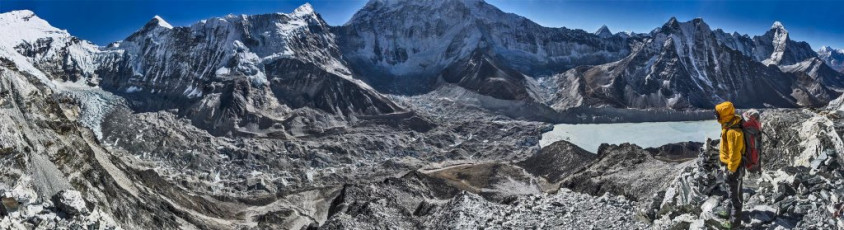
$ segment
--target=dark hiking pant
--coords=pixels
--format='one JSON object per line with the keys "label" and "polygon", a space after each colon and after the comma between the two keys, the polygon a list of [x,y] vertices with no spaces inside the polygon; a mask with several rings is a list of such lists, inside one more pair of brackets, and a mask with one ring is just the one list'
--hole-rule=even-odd
{"label": "dark hiking pant", "polygon": [[728,194],[731,208],[730,213],[730,222],[734,229],[738,228],[741,224],[742,204],[742,181],[743,170],[741,166],[734,172],[730,172],[729,170],[725,170],[726,174],[726,180],[728,187]]}

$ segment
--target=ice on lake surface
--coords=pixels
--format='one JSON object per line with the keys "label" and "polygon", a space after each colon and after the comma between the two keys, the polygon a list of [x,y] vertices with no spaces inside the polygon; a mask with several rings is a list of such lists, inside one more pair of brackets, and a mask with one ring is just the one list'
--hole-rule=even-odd
{"label": "ice on lake surface", "polygon": [[691,141],[698,142],[704,142],[707,137],[719,140],[720,132],[720,125],[714,120],[696,121],[666,122],[624,123],[594,124],[558,124],[554,126],[553,130],[542,134],[539,146],[544,147],[560,140],[565,140],[593,153],[597,152],[599,146],[603,143],[615,144],[632,143],[644,148],[651,147],[658,147],[666,144]]}

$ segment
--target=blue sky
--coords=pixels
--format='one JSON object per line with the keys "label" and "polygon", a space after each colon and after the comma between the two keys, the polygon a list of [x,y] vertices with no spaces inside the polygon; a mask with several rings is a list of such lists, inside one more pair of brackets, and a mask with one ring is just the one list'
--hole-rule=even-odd
{"label": "blue sky", "polygon": [[[774,21],[781,21],[789,31],[792,39],[809,42],[815,50],[823,44],[844,49],[844,1],[682,1],[622,0],[598,1],[576,0],[572,1],[554,0],[486,0],[504,11],[519,14],[545,26],[583,29],[591,32],[606,24],[613,32],[623,31],[646,32],[661,25],[673,16],[684,22],[700,16],[713,28],[721,28],[728,32],[737,31],[742,34],[759,35],[768,30]],[[153,0],[77,0],[0,0],[0,12],[22,9],[30,9],[56,27],[68,30],[71,34],[101,45],[124,38],[139,28],[155,15],[159,15],[175,26],[185,26],[202,19],[232,14],[255,14],[275,12],[289,12],[305,2],[310,2],[330,25],[342,25],[360,8],[365,4],[367,0],[235,0],[231,1],[213,0],[173,0],[169,1]]]}

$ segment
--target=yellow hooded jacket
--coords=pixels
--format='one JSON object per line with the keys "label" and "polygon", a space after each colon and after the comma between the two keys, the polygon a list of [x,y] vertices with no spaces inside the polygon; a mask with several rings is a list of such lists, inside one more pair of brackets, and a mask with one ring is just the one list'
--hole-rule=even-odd
{"label": "yellow hooded jacket", "polygon": [[739,123],[741,118],[735,114],[735,108],[731,102],[724,102],[715,106],[716,113],[718,116],[718,122],[722,125],[720,145],[720,161],[725,164],[731,172],[736,172],[740,165],[742,156],[745,150],[745,146],[743,134],[740,130],[728,128]]}

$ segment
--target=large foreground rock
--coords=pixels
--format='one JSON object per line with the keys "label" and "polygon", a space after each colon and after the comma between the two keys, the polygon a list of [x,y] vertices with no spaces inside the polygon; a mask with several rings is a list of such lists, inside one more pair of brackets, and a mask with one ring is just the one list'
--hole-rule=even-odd
{"label": "large foreground rock", "polygon": [[88,215],[89,211],[83,198],[80,192],[75,190],[64,190],[54,195],[51,199],[57,209],[71,216],[84,215]]}

